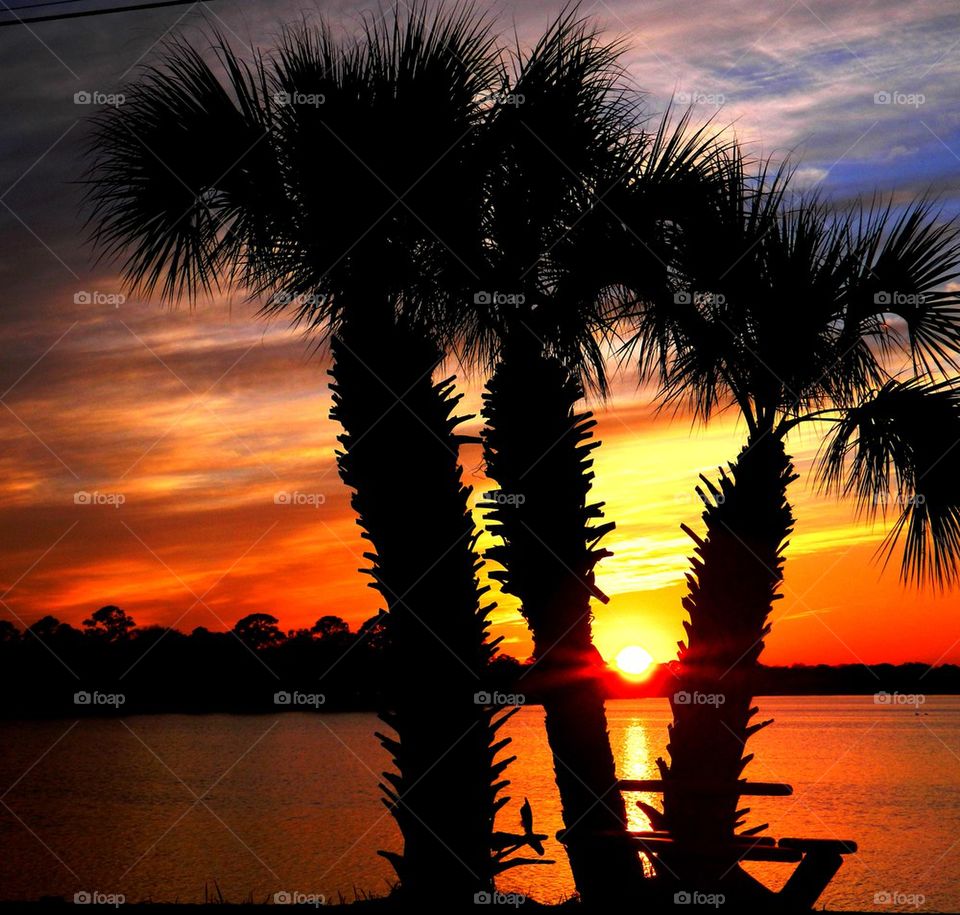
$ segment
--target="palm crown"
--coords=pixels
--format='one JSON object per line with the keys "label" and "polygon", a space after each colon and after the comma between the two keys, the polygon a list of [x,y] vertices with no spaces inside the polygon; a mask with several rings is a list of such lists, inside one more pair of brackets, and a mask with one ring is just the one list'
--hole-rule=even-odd
{"label": "palm crown", "polygon": [[815,473],[830,491],[853,494],[868,514],[893,502],[902,508],[887,544],[906,534],[902,574],[942,584],[956,576],[960,545],[960,480],[948,472],[950,447],[960,434],[960,394],[942,373],[956,368],[960,342],[960,295],[944,290],[960,273],[960,236],[955,226],[939,222],[929,203],[923,200],[899,215],[889,206],[859,207],[836,215],[815,198],[790,199],[787,169],[749,175],[741,154],[728,150],[720,156],[714,192],[702,217],[687,224],[679,242],[671,298],[635,309],[635,332],[631,342],[648,371],[657,368],[668,400],[685,402],[705,421],[716,411],[734,406],[742,413],[752,438],[767,433],[782,437],[803,422],[826,423],[826,440]]}
{"label": "palm crown", "polygon": [[309,326],[335,330],[353,293],[377,290],[426,324],[458,273],[466,270],[469,218],[477,210],[478,129],[485,99],[499,83],[500,69],[488,26],[465,10],[429,19],[421,7],[404,23],[367,22],[365,34],[354,44],[338,42],[327,28],[287,30],[276,54],[246,64],[221,40],[216,48],[224,80],[196,49],[174,42],[165,67],[151,69],[131,88],[127,105],[98,119],[93,139],[96,156],[89,187],[96,242],[105,256],[121,257],[129,284],[148,290],[159,287],[165,297],[190,296],[229,284],[269,295],[265,311],[286,311]]}

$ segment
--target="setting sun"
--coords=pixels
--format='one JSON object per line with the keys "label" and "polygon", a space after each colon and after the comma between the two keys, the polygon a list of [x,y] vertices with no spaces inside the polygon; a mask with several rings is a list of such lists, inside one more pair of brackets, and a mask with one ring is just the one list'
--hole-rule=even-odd
{"label": "setting sun", "polygon": [[653,658],[650,653],[640,646],[631,645],[622,649],[615,658],[615,663],[618,669],[622,674],[633,677],[645,675],[653,662]]}

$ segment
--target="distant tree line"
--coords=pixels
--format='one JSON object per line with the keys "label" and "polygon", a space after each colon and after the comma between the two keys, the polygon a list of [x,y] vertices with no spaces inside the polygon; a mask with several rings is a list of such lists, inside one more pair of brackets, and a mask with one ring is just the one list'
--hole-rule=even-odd
{"label": "distant tree line", "polygon": [[[323,615],[310,627],[283,631],[277,618],[267,613],[250,613],[225,632],[198,627],[189,633],[156,625],[141,627],[123,609],[109,604],[96,611],[77,628],[48,614],[23,630],[8,621],[0,620],[0,676],[5,696],[0,715],[9,718],[169,712],[251,712],[373,710],[382,699],[386,681],[384,661],[387,633],[380,615],[366,620],[355,631],[338,615]],[[933,668],[920,662],[898,665],[793,665],[789,667],[760,667],[758,695],[878,695],[877,703],[904,704],[897,696],[960,693],[960,666],[949,664]],[[542,685],[536,665],[500,654],[491,662],[476,691],[495,705],[539,704]],[[604,691],[611,698],[672,697],[682,689],[669,664],[657,666],[646,680],[631,683],[609,670]]]}
{"label": "distant tree line", "polygon": [[[371,617],[354,630],[339,616],[323,615],[309,628],[282,630],[276,617],[264,612],[245,615],[227,632],[198,627],[188,634],[174,628],[155,625],[140,627],[124,609],[111,605],[96,610],[79,629],[48,614],[23,630],[6,620],[0,621],[0,675],[5,697],[0,714],[7,718],[163,712],[252,712],[374,709],[382,697],[384,686],[383,658],[387,637],[382,616]],[[497,689],[515,679],[520,662],[505,656],[492,663],[489,682],[478,683],[478,689]]]}

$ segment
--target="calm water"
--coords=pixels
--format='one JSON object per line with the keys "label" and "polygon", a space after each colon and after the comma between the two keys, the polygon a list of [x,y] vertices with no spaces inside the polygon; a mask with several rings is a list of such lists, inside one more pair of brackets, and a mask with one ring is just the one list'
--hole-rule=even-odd
{"label": "calm water", "polygon": [[[388,864],[375,854],[378,848],[398,848],[398,836],[379,799],[375,775],[389,763],[373,736],[375,716],[287,714],[280,716],[160,716],[123,719],[2,724],[0,835],[0,898],[31,898],[87,891],[124,894],[128,900],[199,901],[216,880],[228,900],[260,899],[280,890],[352,897],[354,888],[382,893],[393,876]],[[777,722],[751,741],[757,758],[747,771],[753,779],[790,782],[796,789],[791,798],[753,799],[750,823],[771,822],[770,834],[853,838],[862,851],[848,860],[820,902],[834,909],[914,910],[907,897],[923,897],[923,911],[960,911],[960,697],[929,697],[920,716],[911,707],[874,705],[871,697],[834,698],[773,698],[760,701],[762,715]],[[520,760],[510,768],[513,802],[502,824],[512,829],[522,797],[530,797],[538,830],[552,835],[561,824],[540,708],[528,708],[514,718],[510,730]],[[654,759],[664,751],[668,709],[664,699],[610,702],[611,733],[622,777],[655,777]],[[559,861],[551,867],[516,869],[503,879],[501,888],[555,900],[573,889],[561,848],[552,841],[547,853]],[[786,880],[790,865],[750,865],[773,886]],[[900,905],[877,905],[876,893],[902,894]],[[636,827],[647,825],[635,810]]]}

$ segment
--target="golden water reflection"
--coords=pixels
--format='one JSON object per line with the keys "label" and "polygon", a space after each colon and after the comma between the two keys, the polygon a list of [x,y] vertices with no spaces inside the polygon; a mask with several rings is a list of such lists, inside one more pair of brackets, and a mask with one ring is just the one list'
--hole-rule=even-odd
{"label": "golden water reflection", "polygon": [[[277,716],[134,716],[124,719],[0,723],[0,784],[10,785],[0,817],[0,899],[34,899],[46,895],[67,896],[91,888],[125,895],[128,901],[200,901],[215,881],[229,900],[260,899],[282,890],[353,898],[352,888],[382,894],[396,878],[377,849],[400,849],[399,834],[380,801],[376,774],[391,765],[372,732],[382,726],[372,714],[289,714]],[[908,708],[876,704],[867,696],[760,699],[761,714],[777,722],[751,739],[750,779],[791,783],[796,791],[790,798],[751,798],[750,825],[769,821],[771,836],[847,837],[860,843],[820,900],[829,910],[870,911],[883,893],[923,894],[927,911],[960,911],[960,762],[960,697],[928,697],[921,717]],[[502,875],[499,888],[549,902],[569,897],[574,888],[562,848],[553,837],[563,824],[541,707],[526,707],[504,727],[517,761],[506,771],[512,800],[498,818],[498,826],[515,831],[524,797],[531,801],[536,830],[552,837],[545,845],[554,866],[515,869]],[[657,778],[656,757],[664,754],[670,713],[666,700],[617,700],[607,706],[611,742],[622,778]],[[771,887],[783,883],[790,870],[782,865],[757,863],[749,869]],[[631,828],[649,829],[647,818],[632,802],[638,798],[659,808],[660,795],[628,795]]]}

